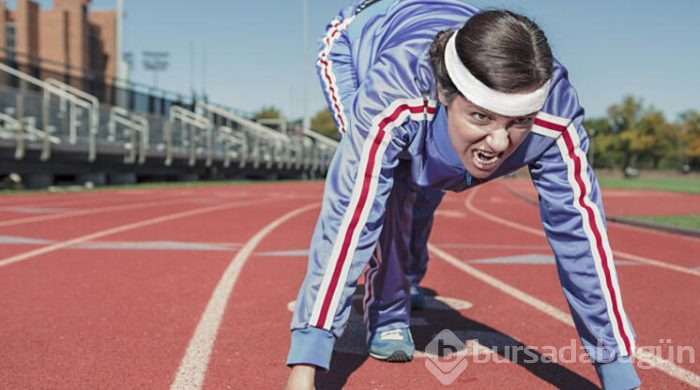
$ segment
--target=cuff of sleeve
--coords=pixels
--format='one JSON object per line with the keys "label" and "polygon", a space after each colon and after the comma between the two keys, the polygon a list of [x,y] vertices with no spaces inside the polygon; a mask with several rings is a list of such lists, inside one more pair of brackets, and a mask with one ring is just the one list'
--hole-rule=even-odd
{"label": "cuff of sleeve", "polygon": [[641,383],[630,357],[623,357],[618,360],[603,364],[595,364],[595,368],[601,382],[603,389],[625,390],[634,389],[640,386]]}
{"label": "cuff of sleeve", "polygon": [[335,341],[333,334],[323,329],[311,327],[293,330],[291,334],[291,344],[289,353],[287,359],[287,365],[290,366],[298,364],[305,364],[314,365],[325,370],[329,369]]}

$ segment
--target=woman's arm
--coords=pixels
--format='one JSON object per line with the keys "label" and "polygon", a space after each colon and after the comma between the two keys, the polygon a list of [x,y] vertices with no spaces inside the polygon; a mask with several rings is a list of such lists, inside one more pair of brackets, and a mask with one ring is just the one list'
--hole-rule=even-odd
{"label": "woman's arm", "polygon": [[347,108],[348,130],[343,137],[328,172],[321,211],[312,239],[306,277],[298,295],[292,322],[291,345],[287,362],[290,366],[304,364],[328,369],[335,340],[341,335],[350,312],[350,299],[362,271],[371,256],[382,229],[386,202],[393,184],[393,170],[398,163],[398,157],[412,136],[428,117],[424,101],[421,97],[415,98],[412,91],[408,91],[394,76],[394,63],[380,59],[358,89],[351,106]]}
{"label": "woman's arm", "polygon": [[583,114],[573,89],[564,78],[555,88],[559,88],[555,103],[548,102],[548,112],[557,112],[560,116],[550,114],[538,117],[539,124],[560,134],[555,141],[536,162],[530,165],[531,176],[539,195],[540,214],[547,237],[555,255],[560,281],[582,343],[592,360],[604,388],[629,389],[638,387],[640,383],[630,357],[635,352],[634,333],[624,309],[612,252],[608,238],[600,190],[595,174],[587,161],[588,139],[582,124]]}

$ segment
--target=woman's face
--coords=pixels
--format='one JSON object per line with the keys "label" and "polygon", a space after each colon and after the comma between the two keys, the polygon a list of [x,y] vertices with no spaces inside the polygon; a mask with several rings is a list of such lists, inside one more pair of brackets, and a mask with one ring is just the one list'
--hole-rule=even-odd
{"label": "woman's face", "polygon": [[465,168],[474,178],[481,179],[490,176],[517,148],[525,139],[532,126],[536,112],[525,116],[517,117],[509,117],[493,113],[474,104],[457,92],[454,97],[448,102],[440,95],[440,101],[447,107],[448,133],[452,146],[460,157]]}

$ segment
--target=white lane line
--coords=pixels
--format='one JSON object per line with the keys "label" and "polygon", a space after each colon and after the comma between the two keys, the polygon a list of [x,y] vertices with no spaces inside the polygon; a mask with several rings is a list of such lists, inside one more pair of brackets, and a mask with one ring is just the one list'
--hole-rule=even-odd
{"label": "white lane line", "polygon": [[286,221],[307,211],[320,207],[317,202],[297,209],[282,216],[266,226],[252,237],[241,249],[232,260],[219,281],[196,328],[172,385],[170,389],[201,389],[203,384],[212,350],[227,303],[240,272],[253,251],[262,240],[273,230]]}
{"label": "white lane line", "polygon": [[574,323],[569,313],[566,313],[547,303],[539,299],[505,283],[461,261],[448,253],[429,243],[428,247],[430,251],[443,260],[452,265],[497,289],[545,313],[570,326],[574,326]]}
{"label": "white lane line", "polygon": [[497,249],[520,250],[544,250],[548,251],[552,249],[547,245],[519,245],[497,244],[469,244],[447,243],[439,243],[438,246],[442,248],[467,249]]}
{"label": "white lane line", "polygon": [[[689,241],[697,243],[700,239],[700,238],[686,235],[675,234],[649,228],[640,227],[624,223],[608,220],[607,223],[618,228],[640,232],[647,234],[656,235],[682,240]],[[538,207],[536,192],[534,198],[529,193],[525,193],[505,184],[500,184],[509,194],[534,207]],[[604,192],[604,197],[609,197],[610,196],[609,192]],[[624,215],[619,217],[625,217]]]}
{"label": "white lane line", "polygon": [[1,210],[0,211],[4,211],[17,214],[34,214],[32,215],[41,214],[47,214],[66,213],[76,211],[72,208],[45,207],[16,206],[18,207],[6,207]]}
{"label": "white lane line", "polygon": [[[543,237],[547,237],[541,229],[537,229],[510,221],[485,212],[477,208],[473,204],[473,199],[478,192],[479,188],[477,188],[466,198],[465,203],[467,209],[481,217],[490,221],[510,227],[519,230]],[[648,258],[613,249],[613,254],[617,257],[625,258],[629,260],[633,260],[645,264],[678,272],[694,276],[700,276],[700,272],[693,269]]]}
{"label": "white lane line", "polygon": [[19,225],[74,217],[94,214],[143,208],[171,204],[181,203],[189,200],[192,198],[184,198],[180,195],[173,197],[173,195],[157,201],[142,203],[134,203],[83,210],[58,214],[36,216],[32,217],[19,218],[0,222],[0,227],[14,226]]}
{"label": "white lane line", "polygon": [[[142,189],[140,193],[125,193],[124,191],[108,190],[106,191],[100,191],[77,193],[63,193],[59,194],[55,193],[46,194],[44,198],[40,199],[33,199],[28,197],[28,195],[17,195],[17,202],[4,204],[0,202],[0,208],[15,207],[63,207],[67,205],[71,206],[75,205],[84,206],[86,202],[90,203],[99,201],[111,195],[128,195],[132,196],[137,195],[139,196],[144,195],[150,196],[154,191],[145,192]],[[164,195],[172,195],[169,192]]]}
{"label": "white lane line", "polygon": [[[161,240],[159,241],[95,241],[78,245],[72,248],[101,250],[99,249],[105,249],[112,250],[116,249],[121,250],[154,250],[177,251],[230,251],[238,248],[243,244],[237,243],[220,243],[198,242],[173,241]],[[56,240],[48,240],[17,236],[12,236],[0,235],[0,245],[48,245],[56,243]]]}
{"label": "white lane line", "polygon": [[26,252],[0,260],[0,268],[15,263],[22,261],[67,247],[72,246],[110,235],[134,229],[196,215],[231,208],[280,200],[267,197],[255,200],[201,208],[176,213],[150,219],[128,224],[82,236],[76,238]]}
{"label": "white lane line", "polygon": [[[454,257],[430,244],[428,248],[440,258],[469,274],[482,280],[490,285],[570,326],[574,326],[570,315],[533,297],[528,294],[509,285],[504,282],[465,264]],[[652,354],[641,347],[635,351],[635,357],[672,377],[696,387],[700,387],[700,376],[692,372],[680,367],[669,361]],[[496,217],[473,206],[472,201],[479,188],[467,197],[465,204],[469,210],[486,219],[512,227],[516,229],[544,236],[543,232]],[[632,255],[640,259],[630,258],[640,262],[649,264],[648,260],[661,264],[660,267],[671,269],[668,264]],[[674,265],[674,270],[685,273],[694,272],[694,270]],[[624,252],[612,252],[619,256]],[[697,277],[700,273],[695,272]],[[540,302],[546,305],[542,306]]]}
{"label": "white lane line", "polygon": [[[569,326],[574,327],[574,323],[570,314],[563,311],[538,299],[535,297],[473,267],[464,263],[455,257],[431,244],[428,247],[430,251],[439,258],[472,276],[516,299],[544,313]],[[644,349],[644,347],[639,347],[636,351],[635,356],[636,358],[676,379],[696,387],[700,387],[700,376],[676,365],[669,361],[661,358]]]}

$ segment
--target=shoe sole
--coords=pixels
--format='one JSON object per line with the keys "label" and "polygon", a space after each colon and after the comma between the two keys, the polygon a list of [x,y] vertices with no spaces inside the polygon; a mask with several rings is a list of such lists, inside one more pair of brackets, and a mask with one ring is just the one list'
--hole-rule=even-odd
{"label": "shoe sole", "polygon": [[378,355],[371,352],[368,354],[372,357],[378,360],[395,363],[403,363],[408,362],[412,360],[412,356],[410,356],[406,353],[402,351],[397,351],[388,356],[384,355]]}

